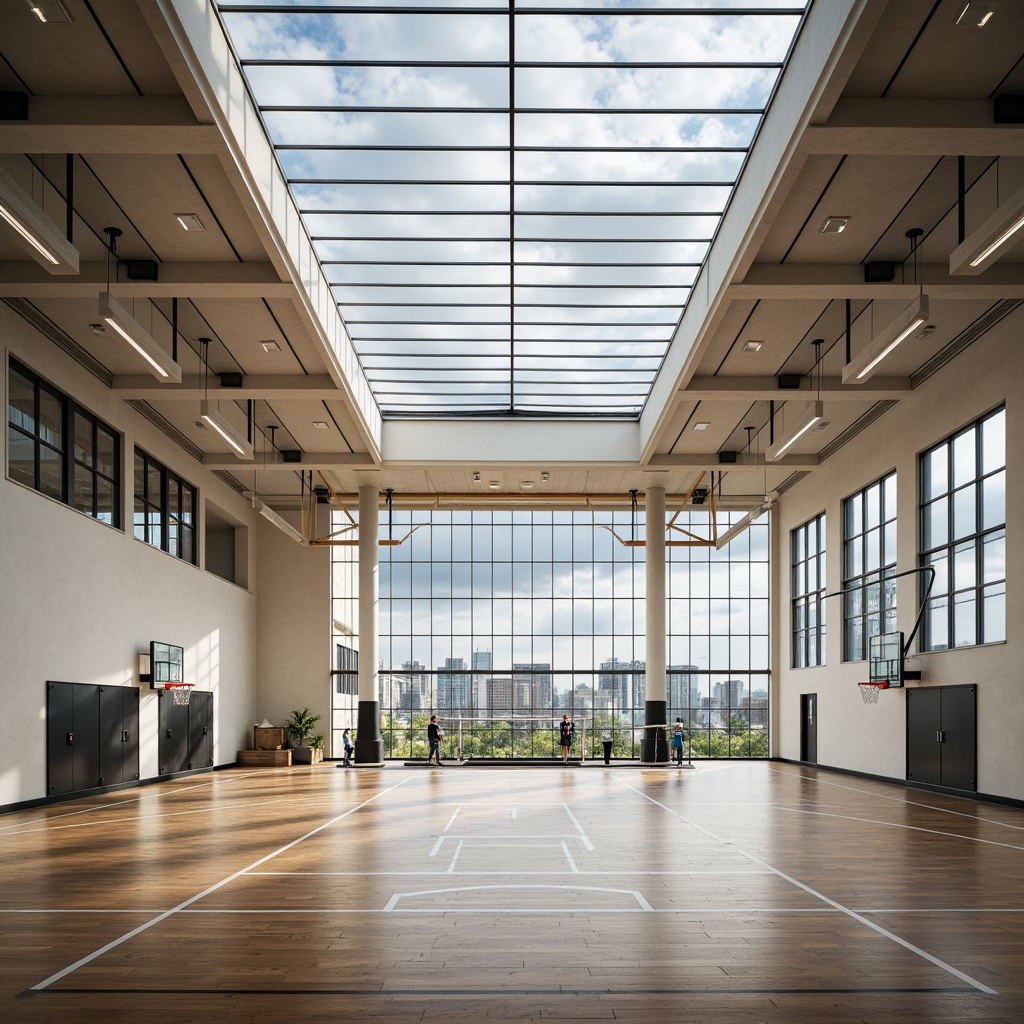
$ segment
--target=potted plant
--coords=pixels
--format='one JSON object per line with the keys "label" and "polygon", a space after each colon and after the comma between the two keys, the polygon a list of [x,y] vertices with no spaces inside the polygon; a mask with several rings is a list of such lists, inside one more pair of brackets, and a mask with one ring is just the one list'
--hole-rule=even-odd
{"label": "potted plant", "polygon": [[310,708],[305,707],[301,709],[294,709],[286,721],[285,726],[293,753],[293,762],[311,764],[322,760],[323,756],[322,743],[322,737],[315,737],[321,740],[320,746],[314,742],[307,744],[306,740],[312,733],[316,725],[321,719],[322,715],[314,714]]}

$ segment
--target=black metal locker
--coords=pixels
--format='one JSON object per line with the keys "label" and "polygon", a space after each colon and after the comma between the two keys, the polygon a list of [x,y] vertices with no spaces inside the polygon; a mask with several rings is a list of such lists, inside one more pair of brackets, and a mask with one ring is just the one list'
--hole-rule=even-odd
{"label": "black metal locker", "polygon": [[190,768],[197,769],[213,766],[212,732],[212,693],[203,691],[193,691],[188,708],[189,716],[189,746]]}
{"label": "black metal locker", "polygon": [[73,684],[54,682],[47,682],[47,791],[52,795],[74,792],[73,747],[74,720],[73,715]]}
{"label": "black metal locker", "polygon": [[907,778],[910,782],[960,790],[976,791],[976,686],[950,686],[907,689]]}
{"label": "black metal locker", "polygon": [[159,774],[174,774],[189,770],[189,706],[175,703],[172,692],[162,688],[159,693],[158,722],[159,733],[158,750]]}

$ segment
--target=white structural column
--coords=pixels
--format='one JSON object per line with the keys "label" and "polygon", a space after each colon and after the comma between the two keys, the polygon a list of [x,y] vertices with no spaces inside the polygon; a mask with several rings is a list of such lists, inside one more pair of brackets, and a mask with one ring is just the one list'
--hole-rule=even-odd
{"label": "white structural column", "polygon": [[383,765],[383,744],[380,727],[378,672],[379,646],[379,567],[378,550],[379,528],[379,492],[375,486],[364,486],[359,489],[359,571],[358,614],[359,636],[358,704],[355,761],[357,765]]}
{"label": "white structural column", "polygon": [[645,665],[646,687],[645,724],[644,737],[641,744],[641,761],[647,763],[669,763],[669,752],[665,729],[649,726],[664,726],[667,721],[666,676],[666,561],[665,490],[661,487],[653,487],[646,490],[645,501],[646,608],[646,650]]}

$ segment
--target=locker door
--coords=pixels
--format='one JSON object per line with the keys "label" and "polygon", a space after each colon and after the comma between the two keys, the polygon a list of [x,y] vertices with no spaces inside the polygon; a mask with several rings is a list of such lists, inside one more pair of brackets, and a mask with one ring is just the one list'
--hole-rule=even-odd
{"label": "locker door", "polygon": [[188,770],[189,750],[188,707],[175,704],[171,693],[166,690],[160,690],[158,712],[159,732],[158,757],[160,774],[172,774]]}
{"label": "locker door", "polygon": [[139,780],[139,720],[140,692],[137,687],[121,687],[123,739],[122,752],[122,777],[124,781]]}
{"label": "locker door", "polygon": [[949,788],[976,791],[976,686],[954,686],[941,688],[941,745],[942,785]]}
{"label": "locker door", "polygon": [[100,716],[99,687],[88,684],[73,684],[73,782],[75,791],[95,788],[100,785]]}
{"label": "locker door", "polygon": [[941,693],[939,689],[915,688],[907,690],[907,781],[936,785],[942,785],[942,745],[939,739],[942,727]]}
{"label": "locker door", "polygon": [[192,691],[188,708],[189,718],[189,750],[190,762],[189,767],[195,769],[211,767],[213,763],[212,752],[212,694],[208,692],[200,692]]}
{"label": "locker door", "polygon": [[51,795],[73,792],[74,787],[72,736],[74,727],[73,718],[73,685],[67,683],[47,682],[47,791]]}
{"label": "locker door", "polygon": [[100,764],[100,785],[107,786],[118,784],[123,781],[122,754],[122,708],[121,687],[101,686],[99,690],[99,722],[100,740],[99,744]]}

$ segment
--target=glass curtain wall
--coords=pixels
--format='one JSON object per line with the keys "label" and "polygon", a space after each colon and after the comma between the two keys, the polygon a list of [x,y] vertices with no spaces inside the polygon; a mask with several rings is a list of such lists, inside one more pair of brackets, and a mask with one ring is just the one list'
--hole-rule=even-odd
{"label": "glass curtain wall", "polygon": [[[401,546],[380,547],[380,700],[385,756],[401,759],[427,757],[426,727],[432,712],[440,717],[447,757],[558,757],[557,721],[567,713],[577,727],[574,754],[603,755],[602,739],[611,738],[615,757],[638,757],[645,719],[645,548],[620,543],[638,534],[630,512],[602,514],[596,524],[590,512],[556,511],[395,512],[381,520],[381,536],[403,537],[422,524]],[[769,636],[767,516],[719,552],[712,547],[669,547],[667,557],[668,641],[667,694],[669,721],[684,720],[688,757],[755,757],[768,755]],[[335,623],[345,619],[348,598],[337,589],[354,557],[352,548],[335,548]],[[354,702],[336,671],[334,719],[336,731],[354,724]],[[707,512],[678,517],[678,525],[703,537],[710,532]],[[729,516],[719,514],[719,531],[729,528]]]}

